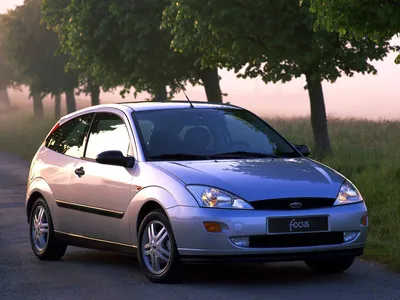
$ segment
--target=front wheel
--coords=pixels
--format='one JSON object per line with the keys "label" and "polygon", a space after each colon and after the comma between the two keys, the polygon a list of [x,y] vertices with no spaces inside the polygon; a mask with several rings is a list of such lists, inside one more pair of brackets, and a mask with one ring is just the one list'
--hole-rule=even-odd
{"label": "front wheel", "polygon": [[351,267],[355,260],[355,257],[351,256],[347,256],[345,257],[329,259],[315,260],[311,260],[305,261],[306,265],[313,271],[320,273],[327,273],[325,274],[334,273],[340,273],[344,272]]}
{"label": "front wheel", "polygon": [[168,219],[162,210],[155,210],[146,216],[140,226],[138,237],[138,257],[141,268],[144,273],[152,282],[161,283],[171,282],[179,279],[180,267],[180,262],[175,240],[171,226]]}

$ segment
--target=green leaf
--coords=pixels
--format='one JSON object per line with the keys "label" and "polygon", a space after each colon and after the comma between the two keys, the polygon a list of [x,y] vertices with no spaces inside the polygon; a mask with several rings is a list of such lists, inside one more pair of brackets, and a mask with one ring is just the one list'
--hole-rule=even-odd
{"label": "green leaf", "polygon": [[396,64],[400,64],[400,54],[396,57],[395,62]]}

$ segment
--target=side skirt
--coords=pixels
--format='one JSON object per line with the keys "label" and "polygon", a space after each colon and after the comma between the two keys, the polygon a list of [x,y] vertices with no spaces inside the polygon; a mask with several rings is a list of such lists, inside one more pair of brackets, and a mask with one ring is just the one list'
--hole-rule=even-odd
{"label": "side skirt", "polygon": [[69,245],[84,248],[103,250],[127,254],[131,255],[136,256],[137,251],[137,247],[135,245],[131,245],[114,242],[93,238],[83,236],[75,234],[67,233],[55,230],[54,232],[56,239]]}

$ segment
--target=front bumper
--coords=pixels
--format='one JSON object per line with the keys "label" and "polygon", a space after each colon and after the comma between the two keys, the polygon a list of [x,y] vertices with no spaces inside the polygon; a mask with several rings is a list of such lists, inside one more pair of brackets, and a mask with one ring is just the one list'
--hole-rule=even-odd
{"label": "front bumper", "polygon": [[[231,260],[236,258],[242,260],[280,261],[295,260],[303,260],[310,256],[325,255],[335,256],[344,254],[357,256],[362,254],[362,250],[365,246],[367,238],[368,226],[361,226],[361,219],[368,214],[364,202],[348,205],[317,209],[291,211],[253,210],[231,210],[178,206],[168,209],[167,211],[175,237],[179,253],[183,260],[202,260],[206,261],[213,260],[212,256],[217,256],[218,260],[224,259]],[[355,231],[359,233],[352,241],[336,244],[294,247],[265,247],[261,248],[239,247],[231,242],[230,237],[247,236],[267,236],[267,217],[276,217],[323,216],[321,215],[329,215],[329,232],[340,232]],[[208,221],[218,222],[222,227],[222,233],[210,233],[205,230],[203,223]],[[287,238],[298,233],[290,233]]]}

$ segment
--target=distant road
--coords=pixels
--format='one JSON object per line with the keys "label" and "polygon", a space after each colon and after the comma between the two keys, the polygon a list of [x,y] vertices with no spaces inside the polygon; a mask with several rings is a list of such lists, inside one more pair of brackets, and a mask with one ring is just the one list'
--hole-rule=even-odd
{"label": "distant road", "polygon": [[69,247],[62,261],[52,262],[41,262],[33,255],[29,245],[28,230],[23,207],[29,163],[8,154],[0,153],[0,300],[17,299],[74,299],[108,299],[160,299],[164,300],[187,299],[230,299],[241,299],[245,300],[258,299],[268,300],[273,299],[341,299],[374,299],[379,300],[400,299],[400,276],[384,270],[379,267],[358,261],[347,273],[333,276],[322,276],[311,273],[303,263],[236,265],[223,267],[213,266],[192,266],[186,274],[185,279],[182,283],[170,285],[158,285],[150,283],[144,277],[135,258],[112,253]]}

